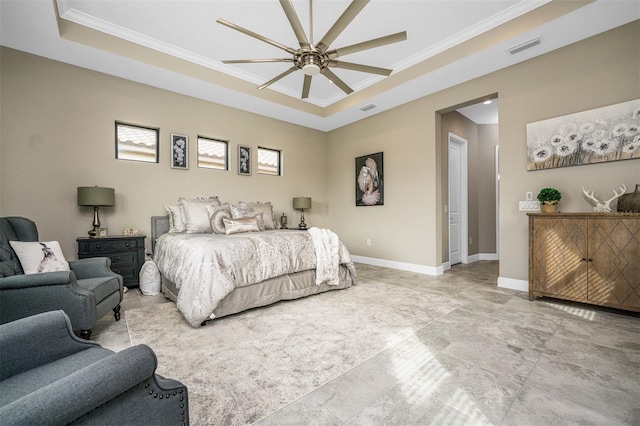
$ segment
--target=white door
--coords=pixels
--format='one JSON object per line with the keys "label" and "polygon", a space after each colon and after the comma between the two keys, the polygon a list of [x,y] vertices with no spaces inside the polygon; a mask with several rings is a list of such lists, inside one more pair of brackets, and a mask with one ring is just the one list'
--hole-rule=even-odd
{"label": "white door", "polygon": [[449,261],[451,266],[466,260],[467,254],[466,245],[465,245],[467,229],[466,222],[467,172],[466,145],[466,140],[460,138],[450,132],[449,137],[449,219]]}

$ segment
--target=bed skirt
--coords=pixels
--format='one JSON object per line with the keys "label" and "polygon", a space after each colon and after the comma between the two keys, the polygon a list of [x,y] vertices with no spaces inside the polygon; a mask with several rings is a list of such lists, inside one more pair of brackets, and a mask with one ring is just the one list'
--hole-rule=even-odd
{"label": "bed skirt", "polygon": [[[276,277],[256,284],[236,288],[219,302],[213,313],[216,318],[238,313],[249,309],[269,305],[282,300],[292,300],[328,291],[347,288],[354,284],[348,270],[344,265],[340,265],[339,276],[339,285],[315,284],[316,270],[309,270]],[[162,276],[162,291],[166,297],[177,303],[178,291],[174,283]]]}

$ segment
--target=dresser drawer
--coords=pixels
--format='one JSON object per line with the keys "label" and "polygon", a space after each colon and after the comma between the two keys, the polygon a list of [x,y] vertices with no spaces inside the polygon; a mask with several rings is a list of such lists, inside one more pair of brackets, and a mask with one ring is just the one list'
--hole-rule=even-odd
{"label": "dresser drawer", "polygon": [[111,261],[110,269],[123,277],[124,285],[128,287],[138,287],[139,273],[141,267],[145,260],[144,249],[145,236],[114,236],[116,237],[94,238],[77,238],[78,248],[78,255],[79,259],[97,257],[108,257]]}

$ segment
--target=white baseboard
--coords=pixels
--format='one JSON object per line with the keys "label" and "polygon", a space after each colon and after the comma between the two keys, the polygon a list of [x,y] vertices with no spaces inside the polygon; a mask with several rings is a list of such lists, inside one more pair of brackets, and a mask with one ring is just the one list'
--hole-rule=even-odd
{"label": "white baseboard", "polygon": [[479,260],[497,261],[499,258],[497,253],[480,253],[479,256]]}
{"label": "white baseboard", "polygon": [[392,261],[384,259],[380,259],[361,256],[352,255],[351,258],[355,262],[401,270],[405,271],[437,276],[438,275],[442,275],[444,271],[443,266],[433,267],[424,265],[420,265],[402,262]]}
{"label": "white baseboard", "polygon": [[444,262],[442,266],[444,272],[445,271],[449,270],[451,269],[451,265],[449,261],[445,261],[447,262]]}
{"label": "white baseboard", "polygon": [[498,277],[497,285],[498,287],[521,291],[528,292],[529,288],[529,282],[526,280],[520,280],[509,278],[502,277]]}
{"label": "white baseboard", "polygon": [[464,258],[462,263],[467,264],[476,262],[480,260],[478,254],[474,254],[476,255],[468,255],[465,261]]}

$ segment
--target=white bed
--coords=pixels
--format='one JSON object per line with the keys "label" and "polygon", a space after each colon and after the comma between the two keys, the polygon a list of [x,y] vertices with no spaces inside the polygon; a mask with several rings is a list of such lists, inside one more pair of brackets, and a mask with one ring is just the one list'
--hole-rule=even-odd
{"label": "white bed", "polygon": [[316,270],[317,257],[315,252],[322,252],[317,239],[318,230],[303,231],[297,230],[270,230],[231,235],[169,233],[169,216],[152,216],[151,223],[154,258],[162,277],[162,290],[165,296],[173,300],[190,325],[196,327],[208,320],[271,304],[283,300],[290,300],[332,290],[348,288],[355,283],[355,270],[348,251],[339,240],[333,251],[337,257],[331,277],[327,277],[326,261],[322,263],[320,271]]}

